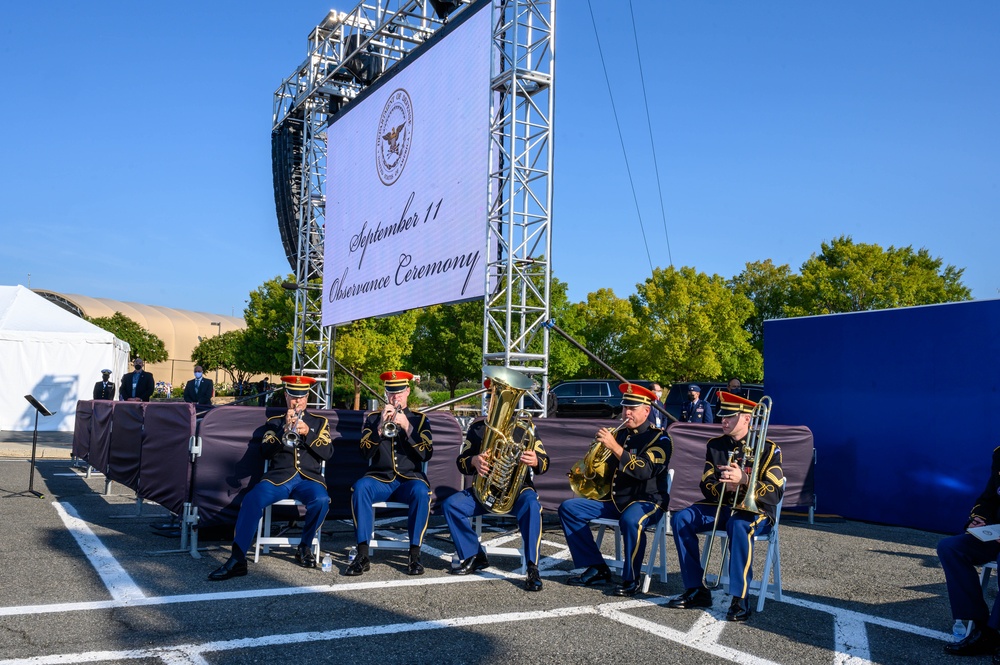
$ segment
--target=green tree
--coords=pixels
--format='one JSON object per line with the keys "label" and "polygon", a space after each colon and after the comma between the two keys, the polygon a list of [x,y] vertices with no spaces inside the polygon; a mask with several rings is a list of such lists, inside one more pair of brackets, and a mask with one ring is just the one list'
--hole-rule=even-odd
{"label": "green tree", "polygon": [[745,264],[745,269],[730,280],[729,285],[734,292],[750,299],[754,305],[754,312],[746,321],[744,326],[751,336],[751,342],[758,351],[763,351],[763,325],[765,320],[785,317],[798,276],[792,272],[788,265],[775,266],[771,259],[763,261],[749,262]]}
{"label": "green tree", "polygon": [[482,368],[483,300],[453,305],[439,305],[428,308],[417,315],[412,343],[412,366],[421,373],[444,377],[451,399],[455,397],[457,386],[463,381],[478,380]]}
{"label": "green tree", "polygon": [[227,373],[233,384],[250,379],[251,373],[242,368],[238,361],[238,354],[244,343],[245,331],[240,329],[228,331],[220,335],[204,338],[199,343],[192,351],[191,360],[204,368],[206,372],[221,369]]}
{"label": "green tree", "polygon": [[820,255],[814,254],[803,264],[787,310],[790,315],[808,315],[862,311],[967,300],[971,299],[971,291],[960,282],[964,270],[951,265],[943,266],[942,258],[934,258],[923,248],[915,252],[911,246],[885,249],[876,244],[855,243],[850,236],[840,236],[832,241],[822,243]]}
{"label": "green tree", "polygon": [[[335,358],[355,375],[371,385],[377,386],[378,376],[381,372],[393,369],[400,369],[404,360],[410,357],[418,312],[414,310],[389,317],[358,320],[337,329]],[[354,380],[354,409],[360,409],[361,384]],[[446,353],[447,349],[439,349],[436,353]]]}
{"label": "green tree", "polygon": [[[244,311],[244,318],[247,325],[239,345],[234,349],[233,364],[249,374],[283,374],[290,370],[291,362],[295,309],[294,297],[291,292],[281,287],[282,278],[278,276],[267,281],[251,293],[248,304]],[[293,281],[293,277],[289,275],[288,280]]]}
{"label": "green tree", "polygon": [[753,315],[753,303],[745,296],[731,291],[722,276],[699,273],[691,267],[655,269],[652,276],[637,286],[637,293],[630,297],[637,325],[625,343],[630,361],[626,363],[633,372],[663,380],[678,381],[720,378],[727,375],[738,375],[748,381],[759,380],[763,375],[762,355],[750,344],[750,335],[743,327],[749,315]]}
{"label": "green tree", "polygon": [[116,312],[112,317],[87,317],[88,321],[114,334],[118,338],[130,344],[132,357],[140,357],[149,363],[156,363],[166,361],[168,356],[164,343],[160,338],[130,318],[120,312]]}
{"label": "green tree", "polygon": [[[636,322],[631,303],[626,299],[618,298],[611,289],[603,288],[587,295],[587,301],[571,305],[574,314],[570,317],[575,334],[564,328],[579,342],[618,373],[631,378],[638,378],[629,362],[628,343],[635,330]],[[610,378],[609,372],[585,355],[573,378]]]}

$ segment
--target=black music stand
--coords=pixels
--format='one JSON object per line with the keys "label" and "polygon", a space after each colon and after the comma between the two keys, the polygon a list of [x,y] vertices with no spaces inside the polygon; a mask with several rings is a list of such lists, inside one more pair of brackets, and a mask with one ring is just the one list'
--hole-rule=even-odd
{"label": "black music stand", "polygon": [[28,493],[35,495],[39,498],[44,498],[43,494],[33,489],[33,484],[36,461],[37,435],[38,420],[39,414],[46,416],[51,416],[57,413],[50,411],[35,398],[31,395],[24,395],[25,399],[35,408],[36,412],[31,456],[30,471]]}

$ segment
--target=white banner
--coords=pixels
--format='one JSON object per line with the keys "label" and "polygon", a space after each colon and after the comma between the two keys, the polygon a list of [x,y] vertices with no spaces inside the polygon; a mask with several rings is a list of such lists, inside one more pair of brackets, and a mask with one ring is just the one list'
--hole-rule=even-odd
{"label": "white banner", "polygon": [[491,28],[488,4],[352,107],[328,129],[323,325],[332,325],[437,304],[483,297],[487,224]]}

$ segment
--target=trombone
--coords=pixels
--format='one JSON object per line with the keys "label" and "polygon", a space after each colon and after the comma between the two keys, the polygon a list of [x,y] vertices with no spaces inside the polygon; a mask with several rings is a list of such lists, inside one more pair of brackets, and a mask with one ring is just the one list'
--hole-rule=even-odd
{"label": "trombone", "polygon": [[[748,483],[742,495],[739,487],[733,493],[730,510],[757,513],[763,512],[757,505],[756,496],[761,460],[763,456],[771,408],[771,398],[765,395],[752,410],[746,441],[740,448],[742,455],[742,464],[745,471],[747,463],[751,463],[751,470],[747,473]],[[724,486],[720,492],[712,531],[706,543],[708,551],[705,557],[702,585],[710,590],[720,586],[728,552],[723,552],[714,584],[709,584],[709,568],[717,532],[719,520],[726,493]],[[732,463],[737,451],[729,451],[727,466]]]}

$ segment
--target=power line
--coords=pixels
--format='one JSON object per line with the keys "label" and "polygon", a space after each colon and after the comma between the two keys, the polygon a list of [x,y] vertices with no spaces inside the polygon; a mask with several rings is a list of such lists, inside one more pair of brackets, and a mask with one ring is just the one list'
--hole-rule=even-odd
{"label": "power line", "polygon": [[609,77],[602,50],[592,7],[591,0],[588,0],[588,6],[590,13],[595,36],[604,74],[615,121],[629,179],[636,210],[649,265],[651,275],[654,270],[643,224],[633,178],[631,172],[620,124],[617,113]]}
{"label": "power line", "polygon": [[633,35],[636,47],[637,58],[639,69],[640,79],[649,135],[650,146],[653,158],[655,175],[659,197],[661,215],[667,246],[669,263],[671,267],[673,266],[672,255],[667,227],[665,217],[665,212],[661,182],[659,174],[651,123],[642,65],[635,20],[634,11],[632,0],[629,0],[630,11],[632,20]]}

